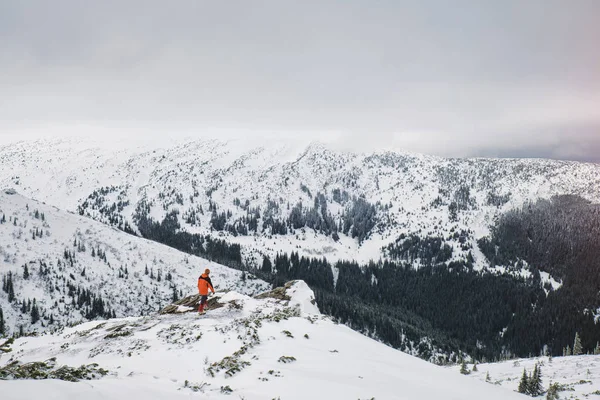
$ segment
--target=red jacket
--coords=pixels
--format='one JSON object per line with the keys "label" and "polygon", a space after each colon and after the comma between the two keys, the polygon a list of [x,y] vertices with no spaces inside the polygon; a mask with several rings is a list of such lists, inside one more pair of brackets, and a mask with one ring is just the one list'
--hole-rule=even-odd
{"label": "red jacket", "polygon": [[207,274],[203,274],[199,277],[198,282],[198,286],[199,294],[204,296],[208,295],[209,289],[213,294],[215,293],[210,277],[209,278]]}

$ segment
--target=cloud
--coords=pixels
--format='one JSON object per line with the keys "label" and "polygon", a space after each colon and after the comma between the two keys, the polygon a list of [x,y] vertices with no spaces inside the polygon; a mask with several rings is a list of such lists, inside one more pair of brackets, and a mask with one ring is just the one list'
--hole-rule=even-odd
{"label": "cloud", "polygon": [[597,44],[600,28],[595,19],[600,13],[600,3],[593,0],[566,3],[559,0],[508,1],[475,3],[471,1],[377,2],[352,1],[290,2],[271,1],[205,2],[182,0],[171,6],[159,0],[84,3],[73,0],[55,2],[7,0],[0,5],[0,136],[61,135],[63,131],[88,131],[95,127],[144,137],[155,131],[205,136],[215,131],[261,136],[264,132],[334,141],[346,149],[389,148],[452,156],[467,156],[487,154],[533,156],[538,154],[588,160],[600,133],[600,48]]}

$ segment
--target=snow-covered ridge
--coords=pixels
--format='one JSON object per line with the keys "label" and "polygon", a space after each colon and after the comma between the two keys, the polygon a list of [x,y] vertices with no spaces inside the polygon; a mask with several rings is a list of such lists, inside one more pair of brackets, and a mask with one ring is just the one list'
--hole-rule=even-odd
{"label": "snow-covered ridge", "polygon": [[[242,245],[247,258],[260,260],[260,252],[272,255],[280,251],[314,257],[326,256],[329,260],[350,259],[362,262],[391,256],[384,249],[403,233],[447,238],[462,230],[469,233],[465,243],[454,239],[448,240],[453,249],[453,260],[466,259],[471,248],[476,267],[483,267],[483,255],[477,251],[474,241],[487,233],[496,216],[527,201],[559,194],[576,194],[593,201],[600,201],[600,165],[539,159],[452,159],[405,153],[383,152],[364,154],[335,151],[326,145],[315,142],[307,146],[290,143],[252,144],[247,141],[197,140],[166,146],[119,146],[119,142],[111,143],[78,141],[73,139],[24,142],[0,147],[0,187],[15,187],[23,194],[73,212],[79,211],[102,222],[117,225],[124,221],[135,227],[134,216],[138,207],[159,223],[170,211],[177,210],[182,229],[188,232],[215,235]],[[362,241],[347,233],[339,232],[339,238],[309,228],[289,229],[286,235],[273,234],[271,227],[265,228],[266,215],[285,221],[299,202],[306,210],[314,206],[318,193],[322,194],[336,230],[351,206],[353,197],[365,199],[369,204],[379,204],[373,226]],[[259,210],[256,230],[237,235],[211,228],[212,208],[227,215],[225,225],[238,228],[253,211]],[[316,214],[323,213],[321,203]]]}
{"label": "snow-covered ridge", "polygon": [[[197,292],[197,278],[206,268],[210,268],[213,281],[217,290],[235,290],[247,294],[255,294],[269,287],[266,283],[240,272],[200,258],[183,253],[166,246],[130,235],[95,221],[59,210],[54,207],[26,198],[11,191],[0,191],[0,275],[5,289],[10,273],[12,297],[8,290],[0,290],[0,302],[8,334],[12,334],[22,326],[24,331],[41,331],[79,322],[92,318],[138,316],[154,312],[178,297]],[[39,322],[32,316],[34,301],[39,313]]]}
{"label": "snow-covered ridge", "polygon": [[55,358],[57,365],[74,366],[96,364],[108,373],[98,380],[69,383],[53,380],[27,381],[15,380],[2,382],[2,394],[11,399],[33,398],[43,393],[46,398],[67,397],[126,399],[135,396],[147,399],[188,398],[193,395],[208,399],[242,398],[248,400],[281,399],[417,399],[433,400],[450,398],[467,400],[484,399],[494,400],[517,399],[521,396],[493,385],[472,380],[446,368],[438,367],[400,352],[359,334],[320,315],[303,312],[296,304],[302,304],[313,296],[305,283],[298,282],[285,292],[291,298],[288,302],[272,298],[258,299],[231,292],[219,298],[226,306],[211,311],[201,317],[194,313],[119,319],[102,322],[91,322],[38,337],[19,338],[10,346],[11,352],[0,356],[0,370],[15,361],[23,364]]}

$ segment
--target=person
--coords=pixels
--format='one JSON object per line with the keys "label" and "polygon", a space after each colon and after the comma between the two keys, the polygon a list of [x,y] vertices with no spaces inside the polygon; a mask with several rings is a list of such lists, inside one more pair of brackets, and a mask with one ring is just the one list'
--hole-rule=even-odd
{"label": "person", "polygon": [[207,268],[204,272],[198,279],[198,287],[199,293],[201,297],[201,301],[198,310],[201,315],[205,313],[204,309],[208,299],[209,289],[214,295],[215,291],[213,287],[212,282],[209,276],[211,271]]}

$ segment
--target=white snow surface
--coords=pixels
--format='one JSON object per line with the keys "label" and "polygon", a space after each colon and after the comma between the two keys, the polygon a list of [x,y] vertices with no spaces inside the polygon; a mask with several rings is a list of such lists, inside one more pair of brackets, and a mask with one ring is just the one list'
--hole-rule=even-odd
{"label": "white snow surface", "polygon": [[307,314],[319,315],[320,313],[317,306],[315,302],[314,294],[312,291],[304,281],[297,281],[285,292],[292,297],[290,303],[293,306],[297,306],[301,311],[302,313]]}
{"label": "white snow surface", "polygon": [[[159,222],[169,211],[177,209],[181,214],[202,208],[204,213],[194,225],[184,222],[181,228],[191,232],[216,235],[227,241],[242,244],[245,258],[260,262],[262,253],[273,256],[278,252],[298,251],[300,256],[326,257],[330,260],[355,260],[363,263],[387,256],[381,249],[393,242],[403,233],[449,237],[455,232],[470,230],[476,269],[483,268],[485,261],[474,241],[488,233],[488,229],[498,215],[527,201],[559,194],[575,194],[596,202],[600,201],[600,164],[534,159],[452,159],[396,152],[352,153],[336,151],[321,143],[313,143],[307,146],[281,141],[261,145],[242,140],[193,140],[156,145],[135,145],[127,141],[98,139],[53,139],[16,143],[0,147],[0,187],[14,187],[22,194],[73,212],[97,189],[110,188],[104,207],[120,200],[130,202],[119,214],[130,223],[137,203],[143,199],[150,207],[150,215]],[[232,222],[247,215],[244,205],[264,211],[269,201],[277,203],[282,214],[299,202],[311,208],[317,191],[325,195],[329,209],[335,217],[344,212],[344,206],[333,200],[333,189],[346,190],[350,196],[361,196],[371,203],[390,207],[380,214],[376,227],[363,243],[342,233],[339,242],[309,229],[301,229],[287,235],[275,235],[262,231],[262,220],[258,222],[259,232],[248,236],[234,236],[226,232],[210,232],[209,200],[218,205],[219,212],[232,211]],[[454,199],[455,191],[462,187],[469,187],[471,202],[467,210],[459,210],[456,222],[449,218],[448,206]],[[95,219],[109,223],[95,205],[89,205],[85,212]],[[489,204],[490,196],[506,196],[507,202],[500,205]],[[454,260],[467,257],[456,240]],[[233,205],[238,198],[242,206]]]}
{"label": "white snow surface", "polygon": [[[200,317],[195,313],[120,319],[103,322],[90,322],[52,334],[17,339],[10,353],[0,356],[0,368],[13,361],[25,363],[56,357],[58,365],[78,366],[94,363],[109,371],[108,375],[98,380],[70,383],[52,380],[36,381],[1,381],[2,399],[17,400],[42,397],[46,399],[75,399],[84,398],[89,400],[142,398],[146,400],[187,398],[264,400],[273,399],[295,400],[314,399],[369,399],[386,400],[403,399],[508,400],[525,398],[509,390],[468,378],[450,369],[436,366],[393,349],[333,322],[327,317],[299,312],[299,307],[272,299],[259,300],[231,292],[221,296],[220,301],[236,302]],[[292,290],[292,304],[302,304],[311,296],[305,284],[299,283]],[[229,374],[217,365],[227,363],[240,367]],[[123,335],[110,337],[116,331]]]}
{"label": "white snow surface", "polygon": [[[582,399],[587,398],[592,399],[600,397],[600,355],[583,355],[581,356],[555,357],[554,358],[542,357],[512,360],[498,363],[482,364],[477,365],[477,372],[472,372],[469,376],[480,381],[485,381],[489,373],[489,383],[513,391],[517,391],[524,369],[531,374],[537,362],[541,370],[542,386],[546,391],[552,382],[564,386],[564,390],[559,393],[560,399]],[[451,367],[453,371],[458,372],[461,367]],[[471,364],[468,369],[473,369]]]}
{"label": "white snow surface", "polygon": [[[269,289],[270,285],[263,281],[253,278],[248,273],[245,281],[241,272],[176,250],[167,246],[130,235],[96,221],[61,211],[53,207],[21,196],[0,191],[0,219],[5,215],[6,223],[0,225],[0,277],[6,277],[9,271],[13,273],[13,279],[16,302],[8,303],[8,294],[0,289],[0,303],[10,335],[22,324],[26,331],[42,331],[87,320],[83,312],[72,307],[74,301],[68,294],[70,284],[100,295],[110,308],[114,310],[117,317],[138,316],[152,313],[171,303],[174,286],[181,297],[197,293],[197,277],[208,267],[211,271],[211,278],[217,291],[235,290],[247,294],[256,294]],[[40,308],[42,319],[32,326],[30,313],[23,314],[20,310],[21,301],[35,299]],[[65,250],[74,253],[74,262],[72,266],[64,257]],[[106,261],[101,260],[98,255],[92,256],[92,248],[96,252],[100,250],[106,254]],[[24,278],[24,265],[28,265],[29,279]],[[42,265],[49,271],[43,277],[39,272]],[[42,237],[33,238],[35,230],[44,232]],[[79,244],[85,245],[85,251],[78,251]],[[55,323],[49,324],[51,314]],[[169,273],[172,280],[166,279]],[[78,246],[73,246],[76,239]]]}

